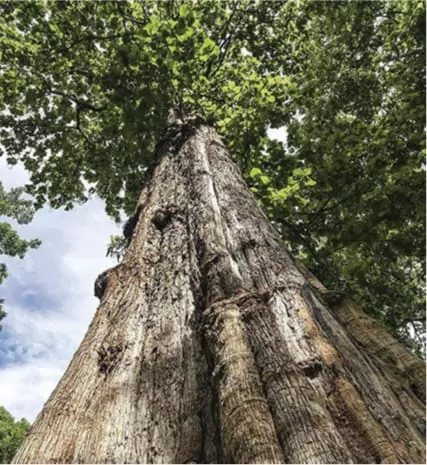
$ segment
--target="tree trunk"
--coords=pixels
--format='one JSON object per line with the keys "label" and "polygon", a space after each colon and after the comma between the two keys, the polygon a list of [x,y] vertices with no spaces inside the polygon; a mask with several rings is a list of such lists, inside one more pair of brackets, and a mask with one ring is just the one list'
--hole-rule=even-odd
{"label": "tree trunk", "polygon": [[261,211],[214,129],[185,116],[185,121],[173,120],[159,149],[159,159],[151,180],[141,193],[136,224],[123,262],[105,274],[97,289],[102,300],[86,335],[68,369],[37,418],[30,433],[13,460],[18,463],[422,463],[425,459],[425,365],[393,340],[350,300],[330,299],[327,290],[284,249],[279,235]]}

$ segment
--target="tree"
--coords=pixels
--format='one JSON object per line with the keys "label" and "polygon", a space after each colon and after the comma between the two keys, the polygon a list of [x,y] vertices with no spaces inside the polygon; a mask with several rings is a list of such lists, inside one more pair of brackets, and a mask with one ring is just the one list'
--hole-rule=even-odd
{"label": "tree", "polygon": [[[33,206],[30,200],[22,198],[24,188],[13,188],[9,191],[5,191],[0,180],[0,215],[16,220],[18,224],[27,224],[32,220],[34,212]],[[16,256],[23,258],[28,249],[38,247],[40,243],[39,239],[27,240],[22,239],[17,232],[13,228],[10,223],[4,222],[0,222],[0,255]],[[0,285],[7,276],[7,268],[4,263],[0,263]],[[7,315],[3,308],[3,299],[0,299],[0,321]],[[2,327],[0,323],[0,331]]]}
{"label": "tree", "polygon": [[[393,314],[392,330],[404,338],[407,324],[419,318],[419,270],[423,268],[418,245],[413,252],[399,245],[406,236],[413,246],[421,243],[422,213],[417,202],[423,172],[417,150],[423,146],[419,107],[406,125],[391,114],[387,98],[398,98],[402,108],[419,95],[418,76],[423,73],[422,42],[412,31],[424,12],[423,4],[348,2],[337,4],[243,2],[73,2],[3,4],[2,37],[3,128],[0,134],[10,164],[21,161],[33,175],[30,190],[40,204],[69,208],[96,192],[106,201],[107,212],[115,217],[136,212],[125,228],[128,247],[121,265],[101,275],[95,286],[102,303],[83,343],[14,461],[304,461],[423,461],[424,364],[404,350],[342,293],[328,290],[282,247],[282,241],[333,283],[337,268],[344,272],[346,294],[364,296],[356,284],[365,273],[366,253],[377,258],[372,292],[380,299],[381,270],[388,268],[387,251],[398,258],[392,274],[415,281],[398,296],[411,302],[405,315],[397,314],[390,301],[371,312],[384,322]],[[227,156],[217,130],[282,238],[264,217]],[[384,78],[390,60],[402,62],[401,51],[415,52],[407,62],[415,73],[405,74],[398,65],[391,80]],[[285,147],[266,138],[266,127],[288,126],[288,143]],[[385,164],[382,182],[395,196],[389,202],[371,182],[381,163]],[[381,128],[403,136],[397,161]],[[326,47],[331,62],[320,63],[317,40]],[[332,71],[341,60],[344,67],[328,89]],[[358,189],[343,197],[342,190],[357,178]],[[176,108],[174,119],[163,134],[169,108]],[[336,175],[341,154],[345,154],[345,172]],[[370,227],[373,240],[356,245]],[[401,219],[398,230],[389,235],[398,214]],[[372,82],[376,86],[366,99],[362,94]],[[385,216],[373,224],[378,207]],[[351,233],[339,232],[344,220]],[[409,195],[406,181],[416,181]]]}
{"label": "tree", "polygon": [[[0,463],[10,463],[30,426],[27,420],[23,418],[19,421],[15,421],[8,411],[4,407],[0,406]],[[6,191],[0,180],[0,215],[6,217],[16,220],[20,224],[28,224],[32,219],[34,212],[31,201],[27,199],[22,199],[24,188],[16,188]],[[0,222],[0,254],[11,256],[18,256],[22,259],[29,248],[34,248],[40,246],[40,241],[36,239],[30,240],[23,240],[8,222]],[[0,285],[7,276],[7,268],[4,263],[0,263]],[[3,309],[4,300],[0,298],[0,322],[7,314]],[[0,330],[3,328],[0,323]]]}
{"label": "tree", "polygon": [[0,463],[10,463],[18,448],[22,442],[30,426],[27,420],[23,418],[19,421],[15,421],[13,417],[4,407],[0,407]]}
{"label": "tree", "polygon": [[143,189],[138,205],[138,216],[129,247],[121,264],[104,274],[96,289],[101,302],[94,319],[69,368],[33,425],[31,432],[14,459],[15,463],[223,463],[399,463],[424,462],[424,362],[411,355],[360,311],[353,302],[326,289],[283,249],[281,238],[262,213],[246,187],[215,130],[184,113],[168,130],[158,149],[159,160],[151,182]]}

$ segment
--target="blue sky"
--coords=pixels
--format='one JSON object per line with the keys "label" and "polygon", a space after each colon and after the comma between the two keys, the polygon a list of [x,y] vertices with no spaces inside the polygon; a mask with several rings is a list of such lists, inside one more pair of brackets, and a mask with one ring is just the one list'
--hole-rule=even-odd
{"label": "blue sky", "polygon": [[[68,212],[45,208],[37,212],[32,224],[18,227],[25,238],[39,238],[43,241],[39,249],[30,251],[24,259],[0,259],[8,264],[9,276],[0,288],[0,296],[5,299],[5,308],[9,315],[2,321],[3,329],[0,333],[0,403],[17,418],[25,417],[32,422],[61,377],[78,345],[82,339],[95,311],[98,301],[93,295],[93,282],[98,274],[113,264],[113,260],[105,257],[106,247],[110,235],[120,233],[120,228],[104,214],[104,203],[97,198]],[[27,180],[26,172],[20,168],[8,169],[0,159],[0,178],[6,187],[24,184]]]}
{"label": "blue sky", "polygon": [[[67,212],[45,208],[38,211],[30,224],[17,227],[22,236],[28,239],[37,237],[43,241],[39,249],[30,251],[23,260],[0,257],[8,266],[9,276],[0,287],[0,297],[5,299],[5,310],[9,313],[2,322],[3,329],[0,333],[0,403],[16,418],[24,417],[32,422],[59,381],[86,331],[97,307],[98,301],[93,295],[93,284],[98,274],[116,262],[105,256],[110,234],[121,234],[121,229],[104,213],[104,203],[96,198]],[[5,188],[23,185],[27,182],[28,176],[22,167],[7,168],[4,159],[0,159],[0,178]],[[267,130],[270,137],[286,143],[287,136],[285,128]]]}

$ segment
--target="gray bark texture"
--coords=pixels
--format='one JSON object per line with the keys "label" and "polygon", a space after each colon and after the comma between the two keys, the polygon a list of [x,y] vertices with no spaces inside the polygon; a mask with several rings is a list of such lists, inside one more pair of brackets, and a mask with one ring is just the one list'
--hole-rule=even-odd
{"label": "gray bark texture", "polygon": [[284,249],[280,236],[258,206],[214,129],[187,116],[180,120],[172,115],[168,132],[159,147],[159,159],[150,182],[143,188],[138,205],[139,215],[130,236],[130,245],[121,264],[105,273],[97,288],[101,301],[89,329],[61,381],[51,395],[16,456],[13,463],[425,463],[425,365],[396,342],[353,302],[343,297],[328,299],[329,292]]}

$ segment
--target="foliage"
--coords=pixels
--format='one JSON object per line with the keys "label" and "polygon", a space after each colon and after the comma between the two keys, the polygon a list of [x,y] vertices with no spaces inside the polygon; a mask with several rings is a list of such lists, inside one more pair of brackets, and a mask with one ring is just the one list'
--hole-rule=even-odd
{"label": "foliage", "polygon": [[[424,272],[425,268],[425,172],[423,168],[425,153],[425,7],[423,2],[403,2],[309,2],[299,10],[305,14],[294,20],[300,34],[299,52],[303,58],[297,60],[292,76],[298,90],[290,97],[287,108],[292,115],[287,125],[288,137],[285,158],[294,160],[312,168],[316,184],[308,192],[306,204],[293,199],[273,208],[269,213],[271,219],[276,220],[290,247],[304,258],[307,263],[326,284],[358,297],[370,313],[380,318],[395,335],[408,343],[414,333],[420,343],[425,332]],[[270,185],[280,187],[289,169],[281,156],[277,161],[268,160],[262,168],[271,179]],[[271,53],[276,52],[280,42],[273,40],[270,46]],[[286,69],[287,61],[276,57],[276,64]],[[260,30],[256,37],[263,37]]]}
{"label": "foliage", "polygon": [[[32,219],[34,211],[31,201],[21,197],[25,189],[21,188],[13,188],[9,191],[5,190],[0,181],[0,216],[4,216],[15,220],[19,224],[28,224]],[[8,222],[0,222],[0,255],[16,256],[23,258],[29,248],[35,248],[40,245],[40,241],[36,239],[30,240],[23,240]],[[0,284],[7,276],[7,269],[5,263],[0,263]],[[0,322],[6,315],[3,309],[3,299],[0,299]]]}
{"label": "foliage", "polygon": [[29,430],[30,426],[29,422],[23,418],[17,422],[13,417],[5,408],[0,406],[0,463],[11,463],[12,459],[23,440],[27,431]]}
{"label": "foliage", "polygon": [[111,236],[110,237],[110,243],[108,244],[106,256],[108,257],[112,257],[114,258],[119,262],[122,258],[126,249],[127,242],[128,242],[125,237],[117,235],[113,235]]}
{"label": "foliage", "polygon": [[[293,2],[186,0],[163,2],[148,0],[129,2],[26,2],[0,4],[2,19],[0,31],[2,105],[0,139],[9,164],[22,162],[31,174],[30,191],[41,205],[48,200],[52,206],[70,208],[95,193],[106,201],[107,212],[118,220],[122,210],[131,215],[150,166],[169,108],[184,102],[217,127],[271,220],[281,232],[286,243],[328,286],[340,288],[359,300],[397,336],[406,341],[424,332],[424,172],[422,168],[424,149],[425,3],[410,1],[359,2]],[[287,128],[286,144],[267,138],[267,128]]]}

